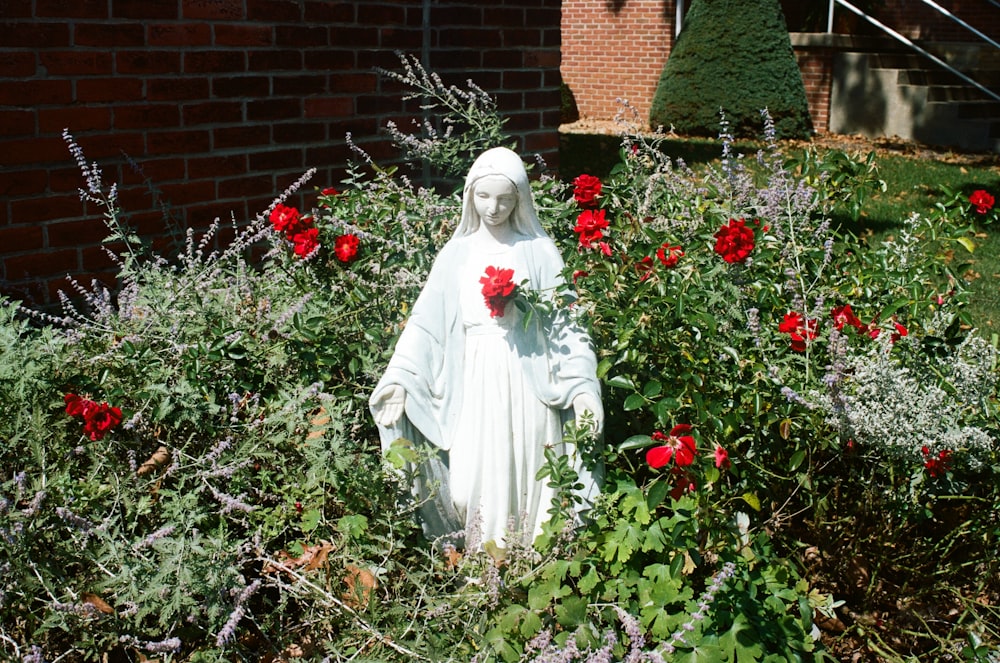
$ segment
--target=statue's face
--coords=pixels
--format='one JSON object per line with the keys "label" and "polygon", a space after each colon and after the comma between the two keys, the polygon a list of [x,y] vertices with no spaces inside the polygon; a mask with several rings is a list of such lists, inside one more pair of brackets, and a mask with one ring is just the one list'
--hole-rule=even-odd
{"label": "statue's face", "polygon": [[473,195],[475,209],[483,223],[492,226],[498,226],[506,223],[515,208],[518,197],[516,188],[510,180],[500,175],[489,175],[476,182]]}

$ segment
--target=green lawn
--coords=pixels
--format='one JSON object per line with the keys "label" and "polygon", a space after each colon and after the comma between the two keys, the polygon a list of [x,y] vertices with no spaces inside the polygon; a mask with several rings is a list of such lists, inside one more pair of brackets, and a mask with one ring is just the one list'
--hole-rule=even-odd
{"label": "green lawn", "polygon": [[[901,221],[914,212],[927,214],[944,198],[946,188],[967,195],[978,189],[987,189],[1000,200],[1000,157],[986,155],[969,157],[947,153],[935,154],[934,158],[881,153],[876,159],[880,176],[886,183],[886,191],[873,193],[862,208],[859,220],[854,224],[846,213],[836,215],[843,225],[860,234],[869,234],[871,242],[898,231]],[[970,318],[988,336],[1000,332],[1000,227],[979,228],[974,236],[975,250],[971,256],[955,256],[962,261],[971,263],[971,269],[966,273],[967,285],[971,291]],[[560,149],[560,175],[569,180],[584,171],[605,178],[618,160],[620,139],[616,135],[562,133]],[[674,159],[681,159],[693,167],[718,159],[722,150],[718,141],[705,139],[665,140],[662,147]],[[734,152],[754,155],[760,145],[750,142],[739,142],[734,145]],[[801,153],[801,142],[788,147],[789,157]]]}

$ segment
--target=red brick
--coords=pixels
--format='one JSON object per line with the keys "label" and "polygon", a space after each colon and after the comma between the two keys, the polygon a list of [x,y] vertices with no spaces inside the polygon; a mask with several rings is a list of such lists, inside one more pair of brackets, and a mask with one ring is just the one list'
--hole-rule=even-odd
{"label": "red brick", "polygon": [[[300,48],[317,47],[324,47],[334,43],[340,45],[345,45],[337,38],[330,39],[330,32],[326,27],[316,26],[308,26],[300,25],[288,26],[280,25],[275,27],[275,44],[284,47],[295,46]],[[371,39],[372,35],[377,37],[377,29],[372,28],[366,31]],[[339,35],[336,27],[332,29]]]}
{"label": "red brick", "polygon": [[[104,165],[108,159],[120,160],[123,152],[132,155],[142,154],[144,150],[144,141],[143,134],[138,132],[128,132],[119,130],[107,135],[93,134],[76,136],[77,141],[83,149],[89,161],[97,161]],[[110,180],[110,176],[106,176],[105,180]]]}
{"label": "red brick", "polygon": [[541,32],[537,30],[526,29],[522,30],[516,29],[510,29],[502,31],[502,36],[503,46],[509,48],[519,48],[533,46],[541,46]]}
{"label": "red brick", "polygon": [[252,122],[299,118],[303,116],[303,101],[297,97],[287,99],[272,99],[252,100],[247,102],[247,121]]}
{"label": "red brick", "polygon": [[179,19],[179,14],[177,3],[172,1],[168,2],[145,0],[112,0],[112,18],[148,19]]}
{"label": "red brick", "polygon": [[404,7],[372,3],[359,3],[357,11],[357,22],[366,25],[374,25],[381,26],[406,24],[406,13]]}
{"label": "red brick", "polygon": [[355,11],[357,2],[331,2],[324,0],[306,0],[304,16],[306,22],[345,23],[353,23],[356,19]]}
{"label": "red brick", "polygon": [[74,249],[40,252],[4,257],[3,262],[5,275],[8,280],[15,281],[31,278],[36,275],[54,275],[75,272],[79,269],[78,251]]}
{"label": "red brick", "polygon": [[238,127],[218,128],[212,132],[214,149],[238,148],[248,146],[265,145],[270,143],[270,128],[265,125],[246,125]]}
{"label": "red brick", "polygon": [[111,75],[113,71],[113,61],[110,53],[97,51],[82,51],[78,49],[70,51],[53,51],[43,50],[39,52],[39,63],[48,76],[59,75]]}
{"label": "red brick", "polygon": [[117,71],[121,74],[146,74],[169,73],[180,73],[180,53],[172,51],[139,50],[141,51],[119,51],[116,55]]}
{"label": "red brick", "polygon": [[35,75],[36,69],[35,56],[33,52],[25,51],[0,51],[0,76],[5,77],[14,77],[25,78]]}
{"label": "red brick", "polygon": [[436,5],[431,7],[430,22],[431,26],[463,26],[480,27],[484,25],[482,8],[470,6]]}
{"label": "red brick", "polygon": [[268,97],[271,92],[271,80],[264,76],[220,76],[212,79],[212,93],[213,97],[234,98],[257,98]]}
{"label": "red brick", "polygon": [[150,101],[187,100],[207,99],[209,95],[209,82],[207,78],[182,78],[146,79],[146,98]]}
{"label": "red brick", "polygon": [[0,193],[5,197],[10,197],[26,195],[39,195],[45,192],[48,181],[47,171],[43,169],[19,169],[3,173],[0,177]]}
{"label": "red brick", "polygon": [[42,17],[63,18],[108,19],[108,5],[107,0],[76,0],[69,2],[62,0],[35,0],[35,16]]}
{"label": "red brick", "polygon": [[247,19],[251,21],[274,22],[299,22],[303,16],[298,0],[247,0]]}
{"label": "red brick", "polygon": [[70,27],[67,23],[7,22],[0,24],[0,32],[3,36],[3,48],[12,48],[23,47],[35,49],[43,45],[47,48],[67,47],[71,45],[70,40]]}
{"label": "red brick", "polygon": [[324,124],[294,122],[287,124],[276,124],[272,126],[273,139],[276,144],[321,142],[327,137]]}
{"label": "red brick", "polygon": [[[508,38],[507,31],[500,32],[493,28],[471,28],[453,29],[441,28],[436,30],[437,38],[437,46],[444,48],[451,48],[455,47],[476,49],[481,48],[498,48],[512,45],[507,43]],[[536,32],[515,30],[514,33],[527,32]],[[527,45],[536,45],[539,40]]]}
{"label": "red brick", "polygon": [[44,134],[51,133],[60,133],[65,128],[70,128],[74,131],[107,130],[111,128],[111,109],[107,107],[89,106],[67,106],[63,107],[42,108],[38,110],[38,118],[39,132]]}
{"label": "red brick", "polygon": [[[210,24],[186,22],[179,24],[153,24],[148,27],[148,42],[150,46],[181,46],[189,48],[210,45],[212,32]],[[150,0],[136,0],[140,2],[147,2]]]}
{"label": "red brick", "polygon": [[[218,199],[222,200],[233,199],[244,199],[248,197],[270,193],[273,186],[273,175],[257,175],[221,180],[218,184]],[[300,165],[302,155],[298,152],[297,159]]]}
{"label": "red brick", "polygon": [[265,71],[272,72],[282,70],[291,70],[296,71],[301,70],[303,62],[303,55],[301,51],[291,50],[263,50],[259,51],[250,51],[249,56],[249,71]]}
{"label": "red brick", "polygon": [[325,92],[327,87],[327,75],[319,75],[280,76],[273,77],[273,89],[272,94],[276,96],[303,96],[319,94]]}
{"label": "red brick", "polygon": [[5,136],[31,136],[35,134],[35,113],[28,110],[0,110],[0,135]]}
{"label": "red brick", "polygon": [[215,24],[214,28],[215,42],[216,46],[270,46],[273,42],[273,31],[270,25],[240,24]]}
{"label": "red brick", "polygon": [[188,178],[220,177],[244,174],[248,171],[248,160],[245,154],[236,154],[227,156],[213,156],[188,159],[187,168]]}
{"label": "red brick", "polygon": [[55,162],[68,158],[68,150],[60,137],[38,137],[37,138],[8,140],[0,141],[0,164],[6,165],[35,164]]}
{"label": "red brick", "polygon": [[42,246],[43,237],[41,227],[35,224],[23,225],[0,227],[0,246],[2,246],[5,253],[13,253],[31,250],[35,250]]}
{"label": "red brick", "polygon": [[70,80],[48,79],[34,79],[21,81],[11,80],[0,80],[0,106],[27,107],[34,107],[51,104],[66,104],[72,102],[72,86]]}
{"label": "red brick", "polygon": [[32,0],[5,0],[0,5],[0,18],[30,18],[33,16],[32,9]]}
{"label": "red brick", "polygon": [[417,51],[421,48],[423,41],[423,31],[418,28],[407,28],[381,27],[379,31],[379,42],[384,48],[405,51]]}
{"label": "red brick", "polygon": [[249,155],[249,165],[251,171],[262,171],[270,173],[280,169],[305,169],[302,149],[283,149],[263,152],[257,152]]}
{"label": "red brick", "polygon": [[246,58],[243,51],[198,51],[194,52],[186,52],[184,56],[183,69],[185,73],[207,73],[217,75],[225,73],[240,72],[246,72]]}
{"label": "red brick", "polygon": [[21,199],[11,201],[11,218],[12,224],[37,224],[54,219],[80,216],[83,210],[83,204],[76,193],[72,195],[50,195],[40,198]]}
{"label": "red brick", "polygon": [[157,105],[144,104],[140,105],[117,105],[114,109],[114,129],[133,129],[178,126],[180,122],[180,110],[176,104],[161,104]]}
{"label": "red brick", "polygon": [[109,229],[97,216],[90,219],[62,221],[45,225],[48,239],[48,246],[53,248],[72,247],[99,244],[109,235]]}
{"label": "red brick", "polygon": [[136,78],[130,78],[116,77],[108,78],[82,79],[77,81],[76,94],[76,100],[83,103],[106,102],[122,102],[143,99],[143,80]]}
{"label": "red brick", "polygon": [[165,198],[179,205],[185,205],[193,203],[200,203],[217,199],[215,179],[208,180],[197,180],[165,185],[161,188]]}
{"label": "red brick", "polygon": [[81,23],[74,25],[74,44],[78,46],[93,46],[105,48],[142,46],[144,42],[144,27],[140,24],[129,22],[127,23]]}
{"label": "red brick", "polygon": [[244,8],[242,0],[182,0],[182,17],[186,19],[195,18],[213,20],[239,20],[244,19]]}
{"label": "red brick", "polygon": [[349,116],[355,112],[354,103],[354,98],[348,97],[326,97],[324,98],[312,98],[306,99],[304,105],[305,117],[309,118],[332,117],[344,117]]}
{"label": "red brick", "polygon": [[185,105],[182,110],[183,124],[187,126],[202,124],[223,123],[238,123],[243,121],[243,108],[240,102],[228,102],[214,101],[209,102],[190,104]]}
{"label": "red brick", "polygon": [[331,75],[330,90],[336,93],[365,93],[374,92],[377,86],[378,78],[376,74],[368,73],[364,73],[354,74],[345,73]]}
{"label": "red brick", "polygon": [[185,154],[207,152],[210,148],[209,134],[205,131],[189,130],[187,131],[175,131],[149,132],[147,139],[147,154]]}
{"label": "red brick", "polygon": [[[333,72],[357,69],[357,64],[356,51],[352,49],[350,50],[340,50],[332,48],[319,51],[309,51],[305,52],[305,68],[311,70],[329,70]],[[394,63],[398,67],[398,59]]]}

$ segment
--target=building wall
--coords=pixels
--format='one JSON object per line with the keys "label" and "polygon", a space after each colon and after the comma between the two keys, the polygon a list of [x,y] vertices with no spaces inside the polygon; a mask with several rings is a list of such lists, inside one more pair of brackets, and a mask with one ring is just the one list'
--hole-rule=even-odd
{"label": "building wall", "polygon": [[86,283],[94,276],[111,283],[112,264],[100,245],[107,232],[94,204],[82,205],[76,190],[84,184],[60,134],[67,127],[90,160],[100,162],[106,183],[119,182],[122,203],[141,234],[162,239],[164,207],[153,201],[148,184],[154,185],[180,225],[205,229],[215,218],[245,220],[264,210],[271,200],[310,167],[319,171],[307,188],[337,186],[350,155],[345,133],[380,161],[395,155],[380,132],[391,119],[405,129],[419,112],[416,102],[403,102],[400,85],[377,74],[376,67],[400,71],[396,50],[420,57],[447,82],[463,86],[469,78],[494,95],[523,151],[540,153],[551,165],[557,163],[560,90],[560,0],[350,0],[0,0],[0,293],[35,303],[52,303],[70,273]]}
{"label": "building wall", "polygon": [[580,116],[586,119],[611,120],[619,110],[618,98],[626,99],[640,111],[642,121],[647,122],[649,108],[659,77],[672,45],[676,0],[563,0],[562,21],[562,76],[574,97]]}
{"label": "building wall", "polygon": [[[595,120],[612,120],[617,112],[616,97],[625,97],[639,110],[641,119],[645,122],[659,78],[672,46],[677,0],[563,0],[563,79],[573,93],[581,118]],[[877,0],[879,6],[874,16],[911,39],[960,40],[972,39],[969,32],[917,0]],[[834,47],[824,45],[822,39],[792,39],[803,78],[814,126],[818,132],[825,132],[829,124],[830,89],[832,78]],[[985,0],[937,0],[940,4],[994,39],[1000,37],[1000,10]],[[796,20],[810,19],[817,29],[825,31],[827,0],[782,0],[788,15],[796,11]],[[878,33],[844,8],[836,10],[835,32],[874,34]],[[684,0],[683,6],[688,8],[693,0]]]}

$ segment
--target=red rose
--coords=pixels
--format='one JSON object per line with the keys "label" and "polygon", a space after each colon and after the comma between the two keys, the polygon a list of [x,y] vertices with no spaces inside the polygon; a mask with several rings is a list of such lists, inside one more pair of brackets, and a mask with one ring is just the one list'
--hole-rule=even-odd
{"label": "red rose", "polygon": [[651,256],[647,256],[634,265],[637,272],[640,276],[640,282],[649,279],[653,274],[653,260]]}
{"label": "red rose", "polygon": [[817,331],[818,321],[814,319],[804,319],[798,312],[788,312],[784,317],[778,328],[780,332],[789,334],[791,338],[791,345],[792,349],[798,352],[805,352],[807,345],[807,341],[814,340],[817,336]]}
{"label": "red rose", "polygon": [[865,325],[862,322],[853,312],[850,305],[848,304],[840,307],[836,307],[831,310],[831,316],[833,319],[836,330],[842,330],[845,325],[850,325],[860,332],[864,330]]}
{"label": "red rose", "polygon": [[574,197],[578,205],[585,208],[592,208],[597,206],[597,199],[601,193],[602,185],[600,179],[588,174],[581,174],[573,180],[574,188]]}
{"label": "red rose", "polygon": [[66,414],[72,416],[83,416],[87,401],[78,395],[71,393],[67,393],[64,397],[66,407],[65,410]]}
{"label": "red rose", "polygon": [[102,403],[95,408],[85,419],[84,426],[84,432],[94,441],[102,439],[109,430],[119,425],[122,421],[122,417],[121,410],[116,407],[110,407],[108,403]]}
{"label": "red rose", "polygon": [[970,195],[969,199],[970,203],[974,206],[975,210],[978,214],[983,215],[990,211],[994,207],[995,199],[991,194],[984,190],[976,190]]}
{"label": "red rose", "polygon": [[719,445],[717,445],[714,452],[715,460],[715,468],[725,469],[730,467],[731,463],[729,459],[729,455],[726,449]]}
{"label": "red rose", "polygon": [[321,195],[326,196],[337,196],[338,192],[335,188],[331,187],[327,187],[329,188],[325,188],[321,191]]}
{"label": "red rose", "polygon": [[669,243],[665,243],[657,250],[656,255],[665,268],[672,268],[676,266],[680,258],[684,256],[684,253],[680,246],[670,246]]}
{"label": "red rose", "polygon": [[729,223],[721,227],[714,236],[716,240],[714,250],[728,263],[734,263],[743,262],[749,255],[753,249],[755,244],[753,229],[746,227],[744,219],[730,219]]}
{"label": "red rose", "polygon": [[481,277],[480,282],[483,286],[482,291],[486,305],[489,309],[491,317],[503,317],[506,304],[514,295],[517,286],[513,281],[514,270],[488,266],[486,269],[485,276]]}
{"label": "red rose", "polygon": [[354,234],[346,234],[340,236],[335,240],[334,253],[337,259],[344,263],[349,263],[355,259],[357,255],[359,244],[359,240]]}
{"label": "red rose", "polygon": [[297,209],[279,203],[270,214],[270,221],[275,230],[283,233],[289,239],[299,232],[307,228],[311,223],[311,217],[301,217]]}
{"label": "red rose", "polygon": [[681,424],[674,427],[669,434],[665,434],[660,431],[655,431],[651,436],[654,440],[664,442],[663,445],[649,449],[646,454],[647,463],[654,469],[662,468],[673,460],[678,467],[692,465],[696,451],[695,439],[690,435],[691,425]]}
{"label": "red rose", "polygon": [[295,254],[302,258],[305,258],[312,254],[319,246],[318,239],[318,228],[312,227],[300,231],[291,237],[291,240],[294,244],[294,250]]}
{"label": "red rose", "polygon": [[577,223],[574,229],[579,235],[579,246],[585,248],[592,248],[592,242],[600,240],[603,236],[602,230],[608,228],[608,222],[605,218],[605,210],[585,210],[578,216]]}

